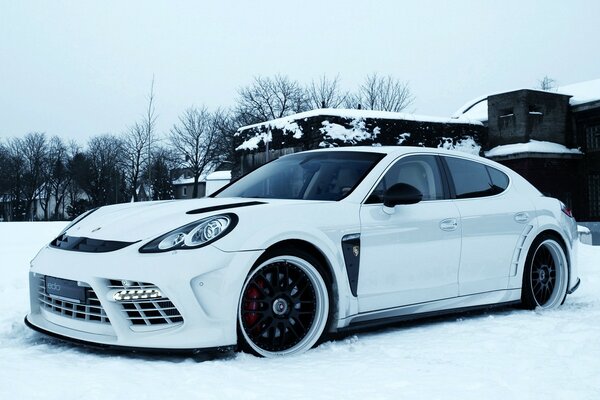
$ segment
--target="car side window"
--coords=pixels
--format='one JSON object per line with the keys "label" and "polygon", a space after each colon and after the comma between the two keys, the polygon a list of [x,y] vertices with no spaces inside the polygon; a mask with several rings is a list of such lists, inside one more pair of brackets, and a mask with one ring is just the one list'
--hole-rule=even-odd
{"label": "car side window", "polygon": [[451,157],[444,157],[454,183],[456,198],[460,199],[467,198],[475,198],[495,195],[503,192],[508,186],[508,177],[502,172],[496,169],[474,161]]}
{"label": "car side window", "polygon": [[366,204],[375,204],[383,202],[383,195],[388,188],[398,183],[404,183],[409,184],[417,188],[423,195],[423,201],[432,200],[439,200],[444,198],[444,192],[442,184],[442,180],[437,162],[435,156],[431,155],[420,155],[418,156],[410,156],[403,158],[395,163],[385,174],[371,194],[367,199]]}

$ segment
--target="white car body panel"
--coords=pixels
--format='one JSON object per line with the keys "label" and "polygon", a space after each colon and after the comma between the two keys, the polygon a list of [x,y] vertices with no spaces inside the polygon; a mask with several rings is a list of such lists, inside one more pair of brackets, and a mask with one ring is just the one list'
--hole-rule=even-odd
{"label": "white car body panel", "polygon": [[359,312],[364,312],[454,297],[458,296],[458,278],[461,247],[461,230],[445,231],[440,228],[441,222],[448,219],[459,219],[458,211],[450,200],[439,201],[424,201],[416,204],[398,207],[392,215],[384,213],[380,204],[363,205],[361,209],[361,245],[362,251],[358,290]]}
{"label": "white car body panel", "polygon": [[[537,236],[544,231],[551,231],[563,238],[569,262],[569,289],[579,284],[575,260],[577,237],[576,222],[562,212],[558,200],[544,197],[520,176],[499,164],[481,158],[437,149],[383,148],[348,148],[321,151],[357,151],[378,152],[386,155],[347,197],[339,201],[289,200],[241,198],[214,198],[125,204],[102,207],[67,230],[66,235],[102,240],[137,242],[119,250],[105,253],[88,253],[45,247],[32,262],[30,271],[31,309],[26,321],[37,329],[64,337],[93,343],[128,347],[162,349],[208,348],[233,345],[237,342],[237,310],[241,289],[251,268],[270,247],[285,241],[294,240],[311,244],[326,262],[332,278],[335,311],[330,330],[342,329],[357,323],[467,307],[518,301],[527,251]],[[510,186],[500,195],[478,199],[424,201],[413,205],[396,206],[393,215],[386,214],[380,204],[362,204],[386,170],[397,158],[413,154],[429,154],[462,157],[492,166],[510,176]],[[107,283],[109,279],[152,283],[170,300],[182,315],[184,322],[167,326],[130,326]],[[39,305],[38,290],[40,276],[49,276],[86,283],[95,291],[111,324],[78,320],[48,311]],[[232,212],[240,219],[233,230],[210,245],[196,249],[183,249],[151,254],[138,252],[140,248],[161,235],[203,218]],[[360,265],[357,296],[352,294],[341,244],[344,235],[360,234]],[[442,230],[440,224],[448,219],[457,220],[457,230]],[[514,215],[525,212],[529,220],[517,223]],[[186,212],[209,208],[196,214]],[[250,201],[258,204],[239,206]]]}

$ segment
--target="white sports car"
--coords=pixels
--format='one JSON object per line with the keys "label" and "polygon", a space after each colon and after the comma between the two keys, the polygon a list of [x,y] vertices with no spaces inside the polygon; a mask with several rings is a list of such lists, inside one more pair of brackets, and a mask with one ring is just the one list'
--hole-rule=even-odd
{"label": "white sports car", "polygon": [[526,308],[554,308],[579,286],[576,264],[577,228],[570,211],[560,201],[544,196],[523,178],[500,164],[475,156],[436,149],[401,147],[357,147],[310,151],[289,155],[267,164],[222,189],[210,198],[111,205],[84,213],[38,253],[31,264],[30,283],[31,312],[26,317],[27,326],[50,335],[89,344],[142,349],[202,349],[235,346],[265,357],[304,352],[332,332],[462,309],[519,303]]}

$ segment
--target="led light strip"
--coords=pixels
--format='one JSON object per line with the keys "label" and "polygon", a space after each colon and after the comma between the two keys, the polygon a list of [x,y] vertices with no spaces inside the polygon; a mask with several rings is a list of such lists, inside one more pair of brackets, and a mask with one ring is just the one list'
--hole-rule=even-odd
{"label": "led light strip", "polygon": [[162,298],[162,293],[157,289],[136,289],[132,290],[121,290],[117,292],[113,295],[113,299],[116,301],[145,300],[146,299],[155,299]]}

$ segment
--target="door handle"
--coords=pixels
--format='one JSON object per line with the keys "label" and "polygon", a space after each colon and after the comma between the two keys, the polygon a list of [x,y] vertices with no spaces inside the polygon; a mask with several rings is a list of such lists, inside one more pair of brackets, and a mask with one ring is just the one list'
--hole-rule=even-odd
{"label": "door handle", "polygon": [[441,230],[448,231],[452,231],[456,230],[458,226],[458,222],[456,218],[449,218],[441,221],[439,225]]}
{"label": "door handle", "polygon": [[529,217],[528,213],[524,212],[520,212],[516,214],[515,213],[514,219],[516,222],[521,223],[525,223],[529,221]]}

